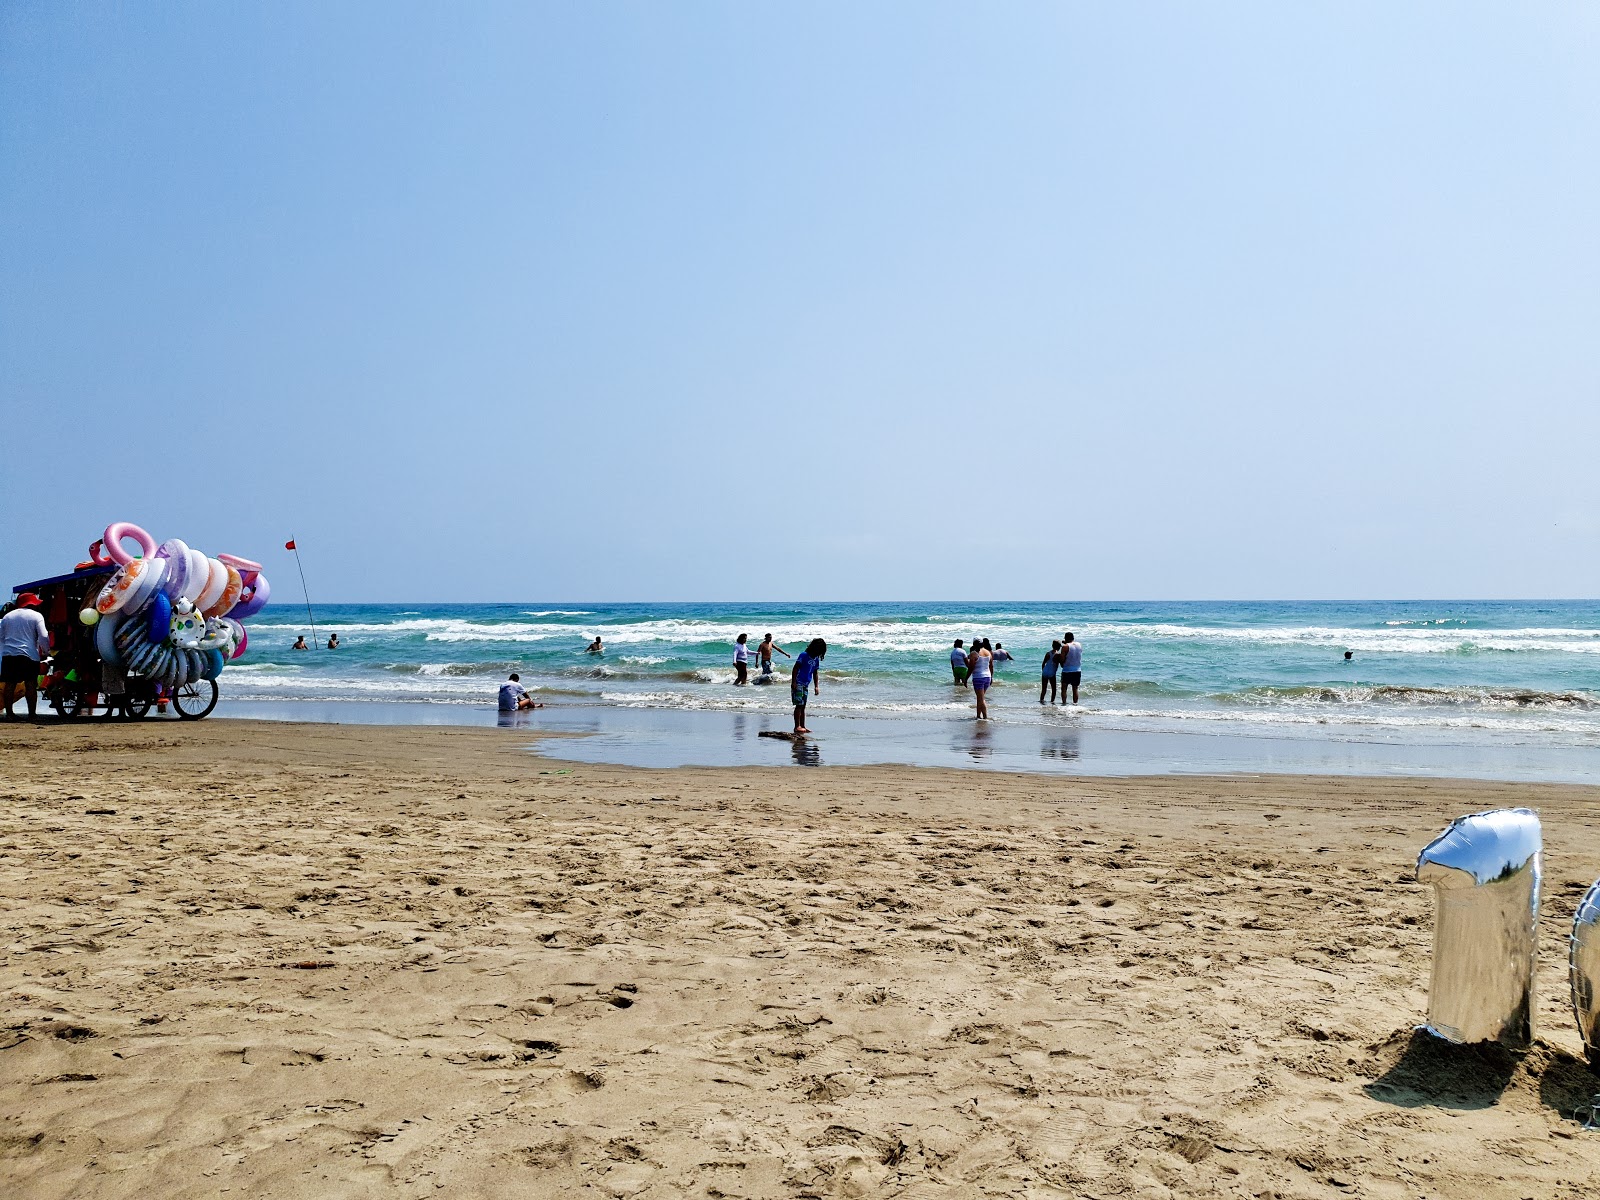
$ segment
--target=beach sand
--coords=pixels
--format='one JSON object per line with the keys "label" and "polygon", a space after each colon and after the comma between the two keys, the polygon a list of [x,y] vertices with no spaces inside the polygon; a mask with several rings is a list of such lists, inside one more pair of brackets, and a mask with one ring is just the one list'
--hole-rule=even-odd
{"label": "beach sand", "polygon": [[[1600,869],[1599,788],[1299,777],[1088,779],[909,769],[639,770],[560,764],[526,752],[527,735],[492,730],[213,723],[0,727],[0,995],[0,1190],[7,1196],[914,1196],[1591,1197],[1600,1193],[1600,1147],[1569,1116],[1600,1084],[1583,1064],[1567,1003],[1565,940],[1575,899]],[[1425,1010],[1433,898],[1410,878],[1416,851],[1456,814],[1513,802],[1541,808],[1547,845],[1536,1047],[1522,1059],[1485,1049],[1449,1050],[1412,1035]]]}

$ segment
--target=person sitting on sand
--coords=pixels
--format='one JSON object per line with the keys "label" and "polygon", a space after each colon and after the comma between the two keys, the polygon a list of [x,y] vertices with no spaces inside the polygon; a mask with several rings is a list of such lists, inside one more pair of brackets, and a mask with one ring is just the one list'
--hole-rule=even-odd
{"label": "person sitting on sand", "polygon": [[827,644],[823,638],[814,638],[795,660],[791,678],[791,698],[794,709],[794,731],[796,735],[806,734],[810,732],[805,723],[808,689],[820,696],[820,668],[827,649]]}
{"label": "person sitting on sand", "polygon": [[604,648],[601,637],[597,636],[588,646],[586,652],[593,655],[599,655],[604,653]]}
{"label": "person sitting on sand", "polygon": [[992,652],[987,645],[986,639],[976,642],[972,653],[968,655],[969,679],[976,698],[977,720],[988,720],[987,699],[987,691],[992,683]]}
{"label": "person sitting on sand", "polygon": [[500,686],[498,698],[498,707],[501,712],[522,711],[545,707],[542,703],[535,702],[520,682],[519,673],[511,673],[506,683]]}
{"label": "person sitting on sand", "polygon": [[1051,648],[1044,656],[1041,668],[1041,682],[1039,704],[1046,703],[1046,691],[1048,687],[1049,703],[1054,704],[1056,700],[1057,674],[1061,644],[1060,640],[1054,640]]}
{"label": "person sitting on sand", "polygon": [[758,646],[757,653],[760,663],[760,672],[763,677],[770,677],[773,673],[773,656],[774,652],[782,654],[786,657],[793,657],[776,645],[772,635],[769,631]]}
{"label": "person sitting on sand", "polygon": [[950,656],[950,661],[954,679],[954,683],[958,686],[966,686],[968,675],[968,656],[963,647],[963,638],[954,640],[954,647]]}
{"label": "person sitting on sand", "polygon": [[305,634],[300,634],[295,642],[290,649],[303,651],[310,650],[305,640]]}

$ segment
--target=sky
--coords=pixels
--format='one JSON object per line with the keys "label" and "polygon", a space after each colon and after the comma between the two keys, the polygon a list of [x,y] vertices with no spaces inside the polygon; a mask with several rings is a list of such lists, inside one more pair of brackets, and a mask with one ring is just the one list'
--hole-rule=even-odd
{"label": "sky", "polygon": [[1600,597],[1600,338],[1600,7],[1584,3],[857,4],[273,3],[62,4],[13,0],[0,8],[0,559],[5,585],[70,568],[110,520],[265,562],[281,596],[299,591],[284,539],[297,539],[315,600],[336,601],[1408,598]]}

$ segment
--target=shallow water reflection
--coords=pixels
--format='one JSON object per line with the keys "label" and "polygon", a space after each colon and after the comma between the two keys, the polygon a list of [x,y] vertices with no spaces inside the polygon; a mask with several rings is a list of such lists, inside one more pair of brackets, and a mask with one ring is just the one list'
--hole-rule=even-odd
{"label": "shallow water reflection", "polygon": [[801,766],[814,767],[823,765],[820,751],[820,747],[817,743],[804,738],[797,738],[791,743],[793,760],[796,765]]}

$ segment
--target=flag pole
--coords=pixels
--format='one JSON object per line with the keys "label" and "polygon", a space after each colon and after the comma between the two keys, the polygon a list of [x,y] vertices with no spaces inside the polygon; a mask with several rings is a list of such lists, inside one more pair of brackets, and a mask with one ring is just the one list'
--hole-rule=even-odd
{"label": "flag pole", "polygon": [[302,585],[308,617],[313,633],[313,641],[320,649],[320,637],[316,629],[315,622],[311,607],[302,564],[300,559],[296,539],[291,539],[286,546],[294,553],[297,566],[302,581]]}

